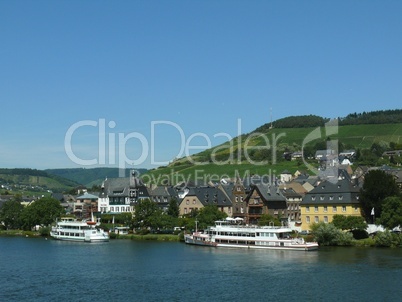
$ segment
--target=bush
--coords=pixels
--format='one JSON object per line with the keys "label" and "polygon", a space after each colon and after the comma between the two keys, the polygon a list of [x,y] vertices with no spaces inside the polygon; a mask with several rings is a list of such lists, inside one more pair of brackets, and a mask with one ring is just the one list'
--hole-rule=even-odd
{"label": "bush", "polygon": [[320,245],[335,246],[341,246],[352,245],[353,241],[353,235],[349,232],[345,232],[335,227],[335,224],[329,223],[319,222],[321,223],[314,223],[311,228],[315,239]]}
{"label": "bush", "polygon": [[150,233],[150,230],[146,229],[140,229],[136,231],[136,234],[141,235],[146,235]]}
{"label": "bush", "polygon": [[371,246],[371,247],[375,246],[375,241],[374,239],[369,237],[369,238],[359,240],[355,240],[353,241],[353,245],[359,247],[364,247]]}
{"label": "bush", "polygon": [[353,235],[353,238],[357,240],[364,239],[368,238],[369,237],[367,232],[366,230],[362,230],[356,229],[351,231]]}
{"label": "bush", "polygon": [[336,228],[333,224],[321,222],[317,223],[314,223],[311,227],[313,233],[316,241],[321,245],[336,245],[337,236],[339,236],[340,230]]}
{"label": "bush", "polygon": [[340,246],[347,246],[352,245],[353,240],[353,236],[352,233],[347,232],[343,232],[339,230],[337,231],[339,231],[336,235],[336,237],[334,241],[334,244]]}
{"label": "bush", "polygon": [[391,247],[392,245],[392,234],[388,231],[384,231],[386,232],[379,232],[376,234],[375,241],[375,245],[378,247]]}
{"label": "bush", "polygon": [[42,227],[39,229],[39,233],[41,237],[42,236],[45,237],[50,235],[51,228],[49,227]]}

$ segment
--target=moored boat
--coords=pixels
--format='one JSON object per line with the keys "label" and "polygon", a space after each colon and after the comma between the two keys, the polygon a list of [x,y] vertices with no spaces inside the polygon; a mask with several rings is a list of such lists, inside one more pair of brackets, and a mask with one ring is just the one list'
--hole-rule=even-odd
{"label": "moored boat", "polygon": [[216,221],[214,226],[210,226],[203,232],[196,231],[196,232],[184,236],[185,243],[189,244],[216,247],[248,248],[257,249],[268,249],[291,250],[309,251],[318,249],[318,243],[314,242],[307,242],[302,238],[292,238],[290,235],[292,231],[291,229],[286,227],[266,226],[250,226],[235,224],[229,221]]}
{"label": "moored boat", "polygon": [[109,234],[99,227],[99,223],[92,221],[81,221],[71,218],[62,218],[61,221],[56,222],[56,226],[52,227],[50,234],[51,237],[58,240],[74,241],[89,242],[105,242],[109,241]]}

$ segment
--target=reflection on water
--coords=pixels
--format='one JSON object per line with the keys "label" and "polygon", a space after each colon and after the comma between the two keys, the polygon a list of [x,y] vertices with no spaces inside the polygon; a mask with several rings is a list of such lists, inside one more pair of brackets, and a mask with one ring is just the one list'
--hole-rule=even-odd
{"label": "reflection on water", "polygon": [[60,299],[75,301],[94,299],[98,301],[199,301],[234,300],[239,301],[252,300],[259,301],[310,300],[335,301],[340,299],[348,301],[393,301],[399,299],[401,294],[400,283],[402,272],[402,249],[350,248],[322,248],[318,251],[305,252],[291,251],[231,249],[190,246],[179,243],[143,242],[124,240],[113,240],[108,243],[95,244],[64,242],[40,239],[14,238],[0,238],[0,265],[1,269],[0,301],[42,301]]}

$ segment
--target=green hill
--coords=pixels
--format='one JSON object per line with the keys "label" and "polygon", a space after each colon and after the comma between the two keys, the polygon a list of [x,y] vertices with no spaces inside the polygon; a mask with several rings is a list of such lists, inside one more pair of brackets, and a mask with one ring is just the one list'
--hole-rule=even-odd
{"label": "green hill", "polygon": [[49,174],[44,171],[32,169],[0,169],[0,182],[4,184],[9,184],[43,188],[45,190],[51,190],[55,192],[59,192],[71,189],[72,188],[78,186],[78,183],[58,176]]}
{"label": "green hill", "polygon": [[[173,162],[167,167],[151,170],[143,177],[146,182],[174,184],[178,182],[191,180],[199,182],[205,182],[211,179],[216,181],[225,176],[232,177],[237,174],[242,177],[253,174],[280,174],[284,169],[293,173],[298,170],[307,170],[302,161],[287,161],[282,158],[283,151],[293,152],[302,150],[303,140],[318,127],[282,128],[261,127],[251,133],[237,137],[228,142],[196,154],[188,158],[182,158]],[[369,149],[375,143],[388,146],[392,142],[402,144],[402,123],[393,123],[391,124],[363,124],[339,126],[337,133],[329,136],[325,134],[325,127],[320,127],[321,136],[307,144],[304,149],[305,158],[308,151],[311,157],[317,149],[325,149],[327,140],[338,140],[340,151],[344,149],[353,149],[360,150]],[[265,159],[267,164],[259,165],[252,164],[245,156],[245,147],[252,148],[247,150],[248,155],[258,163]],[[213,164],[217,158],[222,164]],[[316,161],[312,160],[310,164],[317,165]],[[275,145],[276,152],[272,152]],[[254,147],[261,147],[261,149],[253,148]],[[319,122],[323,121],[315,118]]]}
{"label": "green hill", "polygon": [[[88,187],[92,187],[94,185],[100,185],[106,177],[112,178],[119,177],[119,168],[101,167],[96,168],[91,168],[87,169],[83,168],[58,169],[50,169],[44,170],[49,174],[54,175],[65,178]],[[142,174],[148,170],[144,169],[138,169],[138,173]],[[125,169],[124,174],[129,175],[131,169]]]}

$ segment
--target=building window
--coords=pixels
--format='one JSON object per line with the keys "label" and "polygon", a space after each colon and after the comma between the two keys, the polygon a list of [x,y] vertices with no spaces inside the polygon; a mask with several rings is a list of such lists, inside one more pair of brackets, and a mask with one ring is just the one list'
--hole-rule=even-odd
{"label": "building window", "polygon": [[357,212],[358,212],[358,206],[354,206],[354,211]]}
{"label": "building window", "polygon": [[319,222],[319,218],[320,217],[316,216],[315,216],[314,220],[315,218],[315,223],[318,223]]}
{"label": "building window", "polygon": [[314,212],[318,212],[318,206],[315,206],[314,208]]}
{"label": "building window", "polygon": [[114,212],[114,207],[110,207],[110,211],[113,212]]}
{"label": "building window", "polygon": [[194,198],[193,200],[193,204],[196,204],[196,200]]}
{"label": "building window", "polygon": [[241,187],[237,187],[237,190],[238,192],[241,191]]}
{"label": "building window", "polygon": [[306,216],[306,223],[310,223],[310,217],[308,216]]}
{"label": "building window", "polygon": [[306,212],[310,212],[310,207],[308,206],[306,206]]}
{"label": "building window", "polygon": [[328,223],[328,216],[324,216],[324,222],[327,223]]}
{"label": "building window", "polygon": [[334,205],[332,210],[335,214],[337,211],[337,207],[335,206]]}
{"label": "building window", "polygon": [[313,202],[316,198],[315,196],[312,196],[312,197]]}
{"label": "building window", "polygon": [[324,206],[324,212],[327,212],[328,211],[328,207],[326,206]]}
{"label": "building window", "polygon": [[346,206],[342,206],[342,212],[346,212]]}
{"label": "building window", "polygon": [[187,208],[184,208],[184,214],[187,214]]}
{"label": "building window", "polygon": [[186,200],[186,204],[189,205],[190,201],[189,203],[189,200]]}
{"label": "building window", "polygon": [[333,196],[331,196],[330,195],[329,200],[333,200]]}
{"label": "building window", "polygon": [[238,197],[236,195],[235,200],[237,203],[238,201]]}
{"label": "building window", "polygon": [[241,201],[242,203],[243,201],[243,196],[240,197]]}

